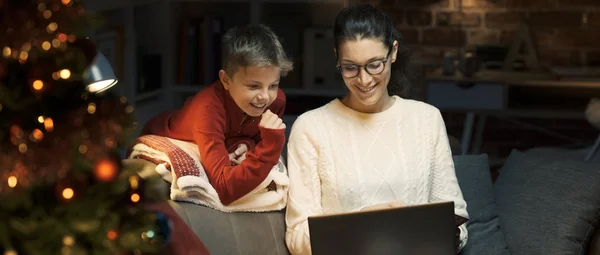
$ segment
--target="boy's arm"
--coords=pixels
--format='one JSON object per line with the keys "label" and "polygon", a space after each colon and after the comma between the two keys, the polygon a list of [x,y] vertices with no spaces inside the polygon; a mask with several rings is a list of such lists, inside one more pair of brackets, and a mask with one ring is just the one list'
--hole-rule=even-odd
{"label": "boy's arm", "polygon": [[227,205],[247,194],[259,185],[268,175],[271,170],[278,162],[284,143],[284,130],[265,129],[260,126],[260,131],[261,141],[252,149],[246,153],[246,159],[239,165],[233,166],[229,158],[229,154],[225,145],[225,125],[226,121],[224,109],[210,105],[203,112],[196,121],[194,128],[194,139],[199,149],[201,162],[207,174],[208,179],[217,192],[222,204]]}

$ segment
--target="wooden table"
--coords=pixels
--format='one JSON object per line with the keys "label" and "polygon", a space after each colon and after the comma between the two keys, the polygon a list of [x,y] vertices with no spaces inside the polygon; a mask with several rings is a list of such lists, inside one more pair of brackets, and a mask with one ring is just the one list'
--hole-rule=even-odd
{"label": "wooden table", "polygon": [[[532,88],[537,87],[551,90],[560,88],[565,89],[572,88],[589,90],[590,97],[600,96],[600,76],[595,80],[565,80],[548,73],[538,73],[495,71],[482,71],[477,73],[472,77],[464,77],[458,74],[448,76],[443,75],[440,70],[426,75],[427,84],[426,101],[443,111],[450,112],[465,112],[466,116],[461,140],[462,154],[468,154],[470,146],[474,123],[476,116],[480,117],[476,130],[473,154],[479,153],[486,116],[494,116],[508,118],[526,117],[531,118],[584,119],[584,111],[546,109],[511,109],[508,105],[511,89],[515,87],[525,87]],[[528,127],[555,137],[572,140],[566,136],[543,128],[530,125]],[[594,154],[594,148],[589,154]]]}

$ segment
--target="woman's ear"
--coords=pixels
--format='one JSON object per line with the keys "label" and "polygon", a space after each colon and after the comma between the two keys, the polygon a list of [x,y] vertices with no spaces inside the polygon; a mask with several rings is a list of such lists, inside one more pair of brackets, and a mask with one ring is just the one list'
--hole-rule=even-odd
{"label": "woman's ear", "polygon": [[396,60],[398,51],[398,41],[396,40],[394,40],[392,47],[391,61],[393,64]]}
{"label": "woman's ear", "polygon": [[219,72],[219,79],[222,84],[223,85],[225,90],[229,90],[229,89],[231,85],[231,81],[227,74],[224,70],[221,69]]}

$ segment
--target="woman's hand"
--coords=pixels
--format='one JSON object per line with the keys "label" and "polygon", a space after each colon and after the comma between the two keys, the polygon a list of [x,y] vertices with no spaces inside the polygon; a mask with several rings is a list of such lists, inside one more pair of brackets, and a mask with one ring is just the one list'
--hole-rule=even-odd
{"label": "woman's hand", "polygon": [[374,205],[364,207],[359,211],[369,211],[385,209],[401,207],[405,206],[405,205],[402,201],[396,200],[397,201],[393,201]]}

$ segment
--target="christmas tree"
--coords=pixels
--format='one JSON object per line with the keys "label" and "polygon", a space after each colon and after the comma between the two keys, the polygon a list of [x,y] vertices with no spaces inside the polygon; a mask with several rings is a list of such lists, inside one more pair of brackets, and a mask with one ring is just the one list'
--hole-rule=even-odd
{"label": "christmas tree", "polygon": [[127,104],[126,99],[110,94],[110,90],[101,94],[89,90],[85,78],[89,67],[97,53],[94,45],[85,36],[94,23],[79,0],[0,0],[0,216],[0,254],[9,255],[34,254],[143,254],[157,252],[168,239],[168,228],[162,215],[145,209],[145,205],[163,201],[164,195],[151,187],[162,179],[140,179],[136,169],[122,164],[118,151],[129,143],[134,128],[132,116],[133,108]]}

